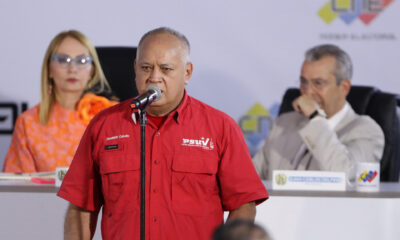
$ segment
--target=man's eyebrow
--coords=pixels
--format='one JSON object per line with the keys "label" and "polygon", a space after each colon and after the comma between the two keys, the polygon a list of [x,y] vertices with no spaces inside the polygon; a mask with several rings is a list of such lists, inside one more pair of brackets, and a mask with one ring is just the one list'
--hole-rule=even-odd
{"label": "man's eyebrow", "polygon": [[144,61],[138,61],[139,64],[144,64],[151,65],[151,63]]}
{"label": "man's eyebrow", "polygon": [[169,67],[176,66],[174,64],[170,63],[162,63],[158,65],[160,66],[167,67],[165,66]]}
{"label": "man's eyebrow", "polygon": [[326,79],[319,77],[311,79],[311,81],[328,81]]}

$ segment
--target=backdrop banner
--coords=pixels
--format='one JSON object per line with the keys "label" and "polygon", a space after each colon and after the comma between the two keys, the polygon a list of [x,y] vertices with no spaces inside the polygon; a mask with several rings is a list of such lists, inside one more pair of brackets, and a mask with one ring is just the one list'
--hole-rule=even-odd
{"label": "backdrop banner", "polygon": [[2,55],[0,59],[1,78],[0,99],[0,161],[1,167],[8,149],[16,115],[40,102],[40,74],[43,57],[50,40],[61,30],[76,29],[86,34],[96,46],[136,46],[141,36],[150,29],[162,26],[171,27],[185,34],[191,43],[191,60],[195,66],[193,76],[187,88],[189,94],[225,112],[234,118],[243,130],[251,154],[255,153],[262,145],[277,114],[284,91],[289,87],[298,86],[299,74],[305,51],[314,45],[326,43],[332,43],[338,45],[350,54],[354,64],[353,85],[371,85],[389,92],[400,93],[400,85],[397,81],[400,75],[400,45],[399,40],[400,4],[393,0],[323,0],[283,1],[252,0],[244,2],[239,0],[203,1],[160,0],[146,1],[117,0],[112,2],[103,0],[80,1],[76,0],[65,1],[39,0],[0,1],[0,28],[2,32],[0,51]]}

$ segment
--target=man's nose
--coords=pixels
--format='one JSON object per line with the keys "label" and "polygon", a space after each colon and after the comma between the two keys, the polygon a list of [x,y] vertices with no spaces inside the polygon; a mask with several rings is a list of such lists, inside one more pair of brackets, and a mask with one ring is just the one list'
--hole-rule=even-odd
{"label": "man's nose", "polygon": [[152,81],[156,82],[160,80],[161,78],[161,71],[157,68],[153,68],[153,70],[151,72],[149,80]]}
{"label": "man's nose", "polygon": [[306,84],[302,86],[301,85],[302,94],[307,95],[313,95],[315,92],[315,90],[312,84]]}

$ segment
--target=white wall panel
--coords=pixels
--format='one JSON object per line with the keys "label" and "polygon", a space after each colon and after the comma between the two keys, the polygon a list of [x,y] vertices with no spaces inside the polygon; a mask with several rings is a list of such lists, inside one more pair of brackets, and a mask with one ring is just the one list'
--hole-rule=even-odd
{"label": "white wall panel", "polygon": [[[303,56],[305,50],[314,45],[327,42],[337,44],[350,53],[355,65],[354,83],[372,85],[391,92],[399,93],[400,60],[400,28],[398,28],[400,5],[397,1],[392,1],[368,26],[358,19],[348,24],[338,18],[327,25],[318,15],[320,8],[331,0],[276,1],[268,0],[238,1],[219,0],[189,1],[178,0],[164,1],[103,1],[96,0],[80,1],[76,0],[62,1],[46,0],[34,1],[22,0],[10,1],[2,0],[0,4],[0,27],[1,31],[0,44],[0,102],[28,102],[30,108],[40,101],[40,72],[43,55],[48,44],[54,35],[63,30],[75,28],[87,34],[95,45],[110,45],[136,46],[141,35],[150,29],[160,26],[169,26],[183,32],[192,43],[192,53],[191,58],[194,64],[194,74],[188,87],[190,94],[226,112],[238,121],[256,102],[260,103],[267,109],[279,102],[283,93],[287,87],[296,85]],[[5,155],[11,135],[0,135],[0,165]],[[345,39],[325,38],[335,35],[345,36]],[[376,38],[377,34],[392,37],[386,38]]]}

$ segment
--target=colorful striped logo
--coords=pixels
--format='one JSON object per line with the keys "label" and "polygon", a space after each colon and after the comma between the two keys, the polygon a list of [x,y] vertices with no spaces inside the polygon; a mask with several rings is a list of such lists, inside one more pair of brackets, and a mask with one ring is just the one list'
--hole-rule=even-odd
{"label": "colorful striped logo", "polygon": [[318,14],[322,20],[329,24],[338,18],[340,19],[348,25],[350,24],[358,18],[366,25],[369,25],[373,19],[374,19],[387,7],[394,1],[392,0],[329,0],[318,12]]}
{"label": "colorful striped logo", "polygon": [[359,183],[360,182],[372,182],[377,175],[378,174],[377,171],[368,171],[366,170],[364,171],[359,175],[357,179]]}

